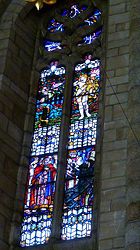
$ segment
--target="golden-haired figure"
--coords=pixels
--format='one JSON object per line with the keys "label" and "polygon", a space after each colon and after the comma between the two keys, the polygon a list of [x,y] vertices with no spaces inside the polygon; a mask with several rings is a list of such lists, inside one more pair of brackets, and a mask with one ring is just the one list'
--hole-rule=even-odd
{"label": "golden-haired figure", "polygon": [[76,100],[79,106],[79,110],[80,114],[81,115],[79,119],[83,119],[84,117],[84,112],[88,118],[89,117],[92,115],[89,113],[88,100],[88,94],[90,91],[92,87],[92,83],[88,77],[87,74],[84,74],[80,76],[78,81],[74,82],[74,86],[77,86],[76,91]]}

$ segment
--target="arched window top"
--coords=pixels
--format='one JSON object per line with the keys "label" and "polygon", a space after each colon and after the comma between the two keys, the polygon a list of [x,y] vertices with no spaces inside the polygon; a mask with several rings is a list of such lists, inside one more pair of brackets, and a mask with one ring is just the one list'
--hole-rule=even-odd
{"label": "arched window top", "polygon": [[46,21],[46,15],[43,19],[43,43],[42,50],[44,49],[48,52],[52,52],[67,53],[71,53],[71,49],[75,48],[75,50],[80,50],[81,45],[88,45],[93,44],[96,39],[99,38],[102,32],[102,14],[101,10],[97,8],[94,4],[89,3],[86,5],[81,3],[73,4],[68,4],[68,6],[64,7],[61,6],[61,10],[52,11],[52,14],[49,15],[48,19],[50,20]]}

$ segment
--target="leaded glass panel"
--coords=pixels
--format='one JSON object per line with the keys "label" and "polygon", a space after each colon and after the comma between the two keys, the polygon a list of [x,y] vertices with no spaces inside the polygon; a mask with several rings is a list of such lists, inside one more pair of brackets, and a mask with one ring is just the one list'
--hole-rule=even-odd
{"label": "leaded glass panel", "polygon": [[78,4],[75,4],[71,6],[70,9],[64,9],[61,14],[61,15],[65,17],[74,18],[79,15],[88,8],[87,7],[87,6],[84,5],[80,7],[79,8]]}
{"label": "leaded glass panel", "polygon": [[96,134],[99,99],[100,81],[100,70],[99,68],[100,64],[98,59],[92,60],[90,55],[86,57],[84,64],[78,64],[75,68],[75,74],[73,86],[72,111],[68,150],[68,156],[65,183],[64,210],[63,216],[62,233],[62,240],[68,240],[78,238],[86,237],[91,235],[92,220],[94,197],[94,189],[93,185],[94,175],[95,156]]}
{"label": "leaded glass panel", "polygon": [[60,126],[62,114],[63,98],[64,100],[63,93],[65,81],[65,67],[59,67],[56,61],[51,63],[50,69],[44,69],[41,73],[38,89],[38,93],[36,103],[36,109],[35,118],[34,131],[31,150],[31,155],[29,165],[29,170],[27,187],[25,200],[24,213],[24,217],[22,225],[21,236],[21,247],[42,244],[48,241],[51,233],[52,217],[53,212],[57,167],[58,150],[60,131]]}
{"label": "leaded glass panel", "polygon": [[[55,212],[58,207],[54,207],[55,188],[61,185],[65,187],[64,203],[63,210],[61,239],[66,240],[91,236],[92,226],[92,221],[94,217],[93,209],[94,201],[94,180],[95,152],[97,132],[97,120],[99,105],[100,77],[100,63],[98,59],[93,60],[91,55],[87,55],[82,63],[76,65],[74,71],[72,105],[67,101],[65,96],[65,106],[63,112],[63,122],[61,125],[64,98],[65,74],[65,68],[58,65],[58,61],[53,61],[50,66],[42,71],[40,76],[36,106],[34,129],[31,148],[31,152],[29,164],[29,171],[24,210],[24,216],[21,233],[21,247],[43,244],[47,242],[50,238],[52,232],[52,237],[60,238],[60,227],[55,236],[53,235],[57,227],[52,226],[52,218],[56,219]],[[68,71],[73,77],[73,71],[74,65],[86,51],[86,47],[89,51],[93,50],[92,45],[94,41],[100,38],[102,32],[101,21],[101,11],[96,8],[93,3],[86,5],[87,1],[81,1],[86,4],[71,3],[66,8],[62,7],[56,13],[56,19],[52,18],[45,27],[46,32],[42,32],[43,40],[42,46],[40,50],[46,61],[52,54],[52,58],[60,58],[66,65]],[[69,139],[67,144],[66,140],[68,133],[67,129],[61,128],[68,124],[70,119]],[[61,179],[60,173],[64,175],[65,170],[65,182],[59,183]],[[71,118],[69,112],[65,112],[65,108],[71,106]],[[71,91],[71,79],[67,79],[67,83]],[[59,142],[60,133],[61,129],[61,139]],[[62,210],[62,198],[60,206]],[[67,164],[65,164],[67,154]],[[60,201],[58,197],[55,201]],[[80,46],[83,46],[83,51]],[[56,174],[59,170],[59,175]]]}
{"label": "leaded glass panel", "polygon": [[59,32],[63,32],[64,30],[64,24],[56,21],[54,17],[50,22],[48,26],[48,31],[51,33]]}

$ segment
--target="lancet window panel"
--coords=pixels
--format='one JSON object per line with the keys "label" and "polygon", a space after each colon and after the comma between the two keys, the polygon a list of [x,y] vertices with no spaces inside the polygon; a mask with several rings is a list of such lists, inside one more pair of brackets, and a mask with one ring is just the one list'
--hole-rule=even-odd
{"label": "lancet window panel", "polygon": [[[43,46],[46,52],[60,52],[60,54],[75,46],[78,51],[78,47],[85,45],[89,45],[95,43],[93,42],[99,38],[100,38],[102,31],[102,26],[101,22],[102,18],[102,12],[89,1],[90,3],[87,4],[79,3],[71,5],[69,8],[63,8],[61,5],[61,10],[57,10],[56,13],[56,18],[52,17],[49,21],[47,25],[43,25],[47,28],[47,32],[45,32]],[[77,38],[76,35],[77,31],[78,33]]]}
{"label": "lancet window panel", "polygon": [[100,63],[98,59],[94,60],[91,59],[91,54],[85,58],[85,62],[76,66],[75,71],[73,86],[72,111],[68,150],[68,154],[65,185],[64,206],[62,229],[62,239],[67,240],[84,237],[91,236],[92,225],[92,221],[94,198],[94,176],[95,154],[96,138],[97,120],[98,112],[100,84]]}
{"label": "lancet window panel", "polygon": [[29,170],[27,187],[25,199],[24,211],[24,215],[21,232],[21,241],[20,243],[22,247],[27,246],[42,244],[46,243],[49,239],[51,232],[52,218],[54,206],[55,187],[57,170],[57,166],[58,150],[60,131],[60,127],[62,115],[62,109],[64,96],[63,94],[65,82],[65,67],[59,67],[57,61],[51,63],[50,69],[45,69],[41,72],[41,76],[39,82],[38,89],[38,93],[36,103],[36,110],[35,117],[34,130],[31,150],[31,154],[29,166]]}

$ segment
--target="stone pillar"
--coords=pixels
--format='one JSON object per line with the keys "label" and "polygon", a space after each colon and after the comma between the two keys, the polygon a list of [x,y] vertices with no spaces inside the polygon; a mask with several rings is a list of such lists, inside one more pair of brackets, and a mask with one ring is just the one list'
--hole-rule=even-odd
{"label": "stone pillar", "polygon": [[140,212],[140,184],[139,180],[140,174],[140,118],[140,14],[139,16],[140,10],[140,0],[130,0],[130,41],[129,45],[130,53],[130,60],[129,77],[130,85],[129,89],[128,106],[128,117],[131,124],[132,129],[129,129],[128,138],[128,153],[127,178],[127,210],[126,233],[126,240],[125,242],[127,250],[136,250],[140,249],[140,224],[139,219],[140,215],[139,210]]}

